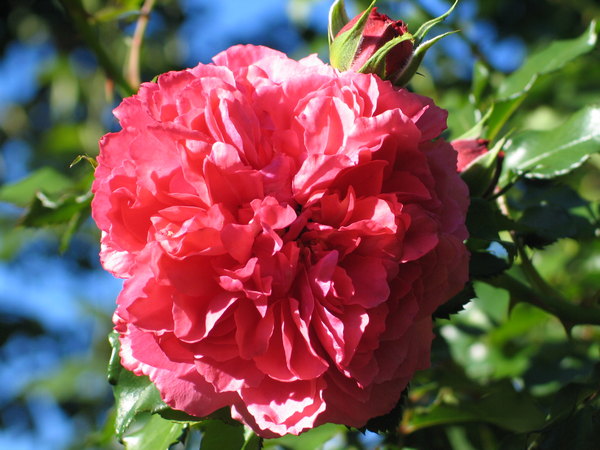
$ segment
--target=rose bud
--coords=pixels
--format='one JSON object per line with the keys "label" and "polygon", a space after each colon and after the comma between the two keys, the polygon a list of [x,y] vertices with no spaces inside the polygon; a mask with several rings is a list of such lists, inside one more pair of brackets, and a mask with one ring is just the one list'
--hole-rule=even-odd
{"label": "rose bud", "polygon": [[492,148],[488,148],[489,141],[485,139],[461,139],[450,142],[457,153],[457,171],[461,177],[468,185],[471,196],[480,197],[484,197],[493,192],[497,184],[502,168],[502,164],[504,156],[502,149],[505,139],[498,141]]}
{"label": "rose bud", "polygon": [[488,152],[488,147],[489,141],[484,139],[463,139],[451,141],[451,144],[457,152],[457,171],[462,172],[478,157]]}
{"label": "rose bud", "polygon": [[373,73],[397,86],[405,86],[416,73],[428,49],[441,39],[454,32],[442,33],[424,42],[428,32],[447,17],[454,9],[458,0],[456,0],[447,12],[422,24],[414,34],[409,33],[406,24],[400,20],[395,21],[383,14],[378,13],[374,6],[376,0],[362,13],[350,21],[346,13],[343,0],[335,0],[330,10],[328,32],[330,51],[330,65],[342,71],[349,70],[364,73]]}
{"label": "rose bud", "polygon": [[[376,71],[368,70],[368,72],[375,73],[383,79],[395,79],[402,71],[410,60],[413,50],[412,36],[408,32],[407,25],[401,20],[394,21],[386,15],[378,13],[377,8],[373,8],[368,15],[357,46],[352,55],[343,59],[340,65],[333,64],[335,59],[332,52],[332,64],[341,70],[359,71],[368,64],[377,63]],[[342,28],[334,40],[346,33],[350,32],[361,18],[362,14],[359,14]],[[382,48],[385,54],[379,55],[379,61],[368,62]],[[389,43],[394,45],[385,45]]]}

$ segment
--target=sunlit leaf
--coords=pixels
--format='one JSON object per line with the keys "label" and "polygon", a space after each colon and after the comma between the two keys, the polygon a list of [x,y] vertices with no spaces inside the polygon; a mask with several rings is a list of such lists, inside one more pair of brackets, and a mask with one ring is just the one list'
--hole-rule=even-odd
{"label": "sunlit leaf", "polygon": [[176,443],[183,431],[185,424],[165,420],[158,415],[148,415],[139,418],[144,421],[142,426],[133,432],[121,438],[127,450],[149,450],[168,449],[171,444]]}
{"label": "sunlit leaf", "polygon": [[545,131],[528,131],[517,134],[506,144],[505,173],[505,181],[510,179],[516,175],[523,175],[534,178],[549,178],[565,174],[578,167],[593,153],[600,151],[600,107],[587,107],[575,114],[560,127]]}
{"label": "sunlit leaf", "polygon": [[108,341],[110,345],[111,349],[111,353],[107,368],[107,379],[110,384],[115,385],[118,383],[121,370],[125,370],[121,366],[119,353],[120,349],[119,333],[113,330],[108,334]]}
{"label": "sunlit leaf", "polygon": [[346,430],[344,426],[333,424],[326,424],[310,430],[298,436],[288,435],[275,439],[266,439],[264,442],[264,447],[268,449],[280,446],[287,449],[294,450],[319,449],[328,441],[338,434],[342,433]]}
{"label": "sunlit leaf", "polygon": [[115,432],[120,438],[137,415],[143,412],[152,412],[164,408],[164,404],[157,389],[147,376],[137,376],[126,370],[121,370],[119,377],[118,382],[114,389],[117,413],[115,424]]}
{"label": "sunlit leaf", "polygon": [[597,41],[596,23],[592,22],[588,28],[580,37],[571,40],[557,41],[538,52],[531,55],[521,67],[507,78],[499,87],[492,113],[488,122],[488,131],[485,137],[493,140],[511,116],[523,102],[529,90],[533,87],[539,76],[560,69],[568,62],[593,49]]}
{"label": "sunlit leaf", "polygon": [[530,89],[535,82],[539,75],[546,74],[561,68],[567,63],[581,55],[588,52],[594,48],[597,41],[596,23],[592,22],[587,29],[580,37],[569,40],[556,41],[539,51],[528,57],[525,63],[516,71],[507,78],[498,89],[497,98],[503,100],[518,97]]}

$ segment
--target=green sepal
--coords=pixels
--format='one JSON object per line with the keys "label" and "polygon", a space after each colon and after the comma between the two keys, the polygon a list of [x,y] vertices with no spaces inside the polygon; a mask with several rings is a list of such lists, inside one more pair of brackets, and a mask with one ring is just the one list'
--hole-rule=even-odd
{"label": "green sepal", "polygon": [[404,87],[416,73],[424,57],[427,50],[444,37],[456,32],[457,31],[446,32],[427,41],[422,42],[428,32],[436,25],[443,21],[452,13],[459,0],[455,0],[451,7],[443,14],[422,24],[413,36],[415,48],[412,57],[401,72],[397,75],[396,79],[392,81],[394,85]]}
{"label": "green sepal", "polygon": [[345,7],[344,0],[336,0],[332,5],[329,11],[328,30],[328,41],[330,46],[335,37],[339,32],[350,20],[347,14]]}
{"label": "green sepal", "polygon": [[363,13],[359,19],[352,28],[334,38],[330,45],[330,60],[331,66],[343,71],[348,70],[354,60],[360,44],[362,40],[362,34],[371,11],[374,7],[376,0],[373,0],[370,5]]}
{"label": "green sepal", "polygon": [[483,196],[491,191],[496,183],[499,176],[499,168],[498,156],[507,138],[503,138],[496,143],[492,149],[472,161],[461,174],[461,177],[469,187],[471,197],[478,197]]}
{"label": "green sepal", "polygon": [[403,71],[401,72],[396,80],[392,80],[394,85],[403,87],[407,84],[417,71],[424,57],[427,50],[433,46],[436,42],[449,35],[456,33],[458,31],[451,31],[437,36],[421,44],[415,49],[411,58]]}
{"label": "green sepal", "polygon": [[386,79],[386,57],[392,49],[401,43],[408,40],[413,40],[413,36],[409,33],[404,33],[404,34],[393,39],[387,42],[373,54],[365,64],[360,68],[358,72],[363,73],[374,73],[380,76],[382,79]]}
{"label": "green sepal", "polygon": [[432,28],[439,23],[445,20],[452,12],[455,8],[459,0],[455,0],[452,6],[443,14],[422,24],[414,35],[417,45],[421,42],[429,31]]}

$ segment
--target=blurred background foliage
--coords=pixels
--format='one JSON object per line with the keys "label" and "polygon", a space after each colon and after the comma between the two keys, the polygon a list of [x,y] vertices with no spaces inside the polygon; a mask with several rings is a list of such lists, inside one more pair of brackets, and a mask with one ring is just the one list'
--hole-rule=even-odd
{"label": "blurred background foliage", "polygon": [[[110,348],[105,338],[111,326],[110,315],[121,283],[100,270],[97,256],[99,235],[89,217],[89,190],[93,169],[85,158],[72,165],[78,155],[97,156],[97,141],[105,132],[119,128],[110,112],[139,76],[129,62],[142,0],[5,0],[0,4],[0,277],[0,449],[121,448],[111,431],[113,397],[105,375]],[[516,302],[506,291],[486,282],[485,263],[468,298],[475,297],[459,314],[437,318],[432,369],[418,374],[405,401],[405,414],[387,437],[334,426],[322,427],[297,437],[266,442],[268,448],[319,448],[326,441],[329,448],[352,448],[487,449],[511,448],[592,449],[600,440],[600,327],[570,323],[528,303]],[[431,50],[410,89],[431,97],[450,111],[448,138],[456,138],[476,124],[490,105],[490,95],[531,53],[548,47],[551,41],[577,38],[600,13],[597,0],[463,0],[439,32],[460,29]],[[533,264],[544,279],[576,306],[594,306],[600,299],[600,244],[599,239],[600,157],[596,153],[574,172],[549,180],[521,180],[507,193],[502,209],[519,227],[489,226],[490,214],[474,214],[470,226],[502,243],[516,238],[528,250],[518,255],[510,245],[495,250],[496,259],[511,261],[515,256]],[[149,18],[140,55],[140,80],[149,82],[157,74],[209,61],[212,55],[236,43],[266,44],[299,58],[315,51],[327,60],[326,22],[329,0],[254,1],[157,0]],[[553,130],[586,105],[600,104],[600,50],[597,44],[589,53],[538,79],[499,135],[514,130]],[[379,1],[380,10],[407,22],[411,30],[450,6],[441,0]],[[226,433],[222,426],[205,425],[205,449],[213,433]],[[348,2],[352,15],[367,6],[368,1]],[[143,448],[133,433],[127,440],[129,448]]]}

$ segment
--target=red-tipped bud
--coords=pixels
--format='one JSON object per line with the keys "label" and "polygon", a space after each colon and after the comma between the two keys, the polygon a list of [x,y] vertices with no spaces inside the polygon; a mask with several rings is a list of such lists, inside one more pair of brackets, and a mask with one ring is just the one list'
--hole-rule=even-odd
{"label": "red-tipped bud", "polygon": [[489,141],[484,139],[464,139],[462,140],[455,140],[451,142],[453,148],[458,152],[457,163],[457,171],[462,172],[478,157],[488,152],[488,147]]}
{"label": "red-tipped bud", "polygon": [[[349,70],[358,71],[366,65],[367,63],[384,45],[392,40],[408,33],[407,25],[401,20],[394,21],[386,15],[378,13],[377,8],[373,8],[370,13],[361,34],[361,39],[354,53],[353,57],[348,63],[347,67],[341,67],[340,70]],[[411,57],[413,50],[413,43],[411,39],[407,39],[398,43],[390,49],[385,57],[385,63],[383,68],[383,73],[378,74],[385,79],[392,79],[404,69]],[[335,38],[350,30],[358,21],[362,14],[359,14],[343,27]]]}

